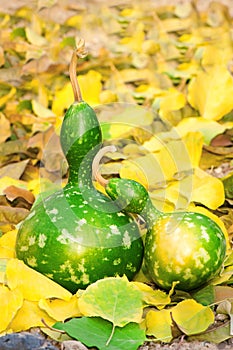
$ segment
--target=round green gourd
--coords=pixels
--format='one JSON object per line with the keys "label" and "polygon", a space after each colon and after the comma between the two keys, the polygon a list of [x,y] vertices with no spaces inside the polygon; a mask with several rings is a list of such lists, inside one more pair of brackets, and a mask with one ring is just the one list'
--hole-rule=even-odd
{"label": "round green gourd", "polygon": [[129,215],[120,211],[118,206],[113,203],[110,199],[95,189],[92,182],[92,160],[101,147],[102,138],[100,126],[94,111],[89,105],[82,100],[76,77],[76,65],[78,49],[73,55],[70,67],[70,75],[75,97],[75,101],[66,112],[63,122],[60,135],[61,145],[69,165],[69,176],[67,186],[37,203],[20,227],[17,237],[16,246],[16,256],[31,267],[45,275],[74,293],[80,288],[84,288],[97,280],[108,276],[125,275],[131,280],[141,267],[143,255],[143,245],[138,226]]}
{"label": "round green gourd", "polygon": [[[145,241],[145,267],[154,282],[159,286],[165,289],[171,289],[173,282],[179,281],[177,288],[186,291],[198,288],[214,276],[220,269],[223,263],[226,252],[226,240],[224,234],[218,225],[211,219],[205,215],[193,212],[185,212],[163,213],[159,212],[154,206],[150,199],[147,191],[142,185],[133,180],[114,178],[108,181],[103,183],[107,193],[123,211],[139,214],[144,219],[148,226],[148,230]],[[100,176],[97,180],[101,182]]]}

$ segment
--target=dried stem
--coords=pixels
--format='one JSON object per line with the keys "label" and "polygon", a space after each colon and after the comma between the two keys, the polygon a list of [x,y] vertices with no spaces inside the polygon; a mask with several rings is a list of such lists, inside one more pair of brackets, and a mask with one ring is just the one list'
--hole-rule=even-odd
{"label": "dried stem", "polygon": [[70,79],[73,91],[75,101],[77,102],[81,102],[82,100],[82,96],[80,88],[78,83],[76,69],[77,71],[77,57],[82,58],[86,56],[87,52],[85,46],[85,41],[82,39],[80,39],[79,43],[78,43],[76,48],[73,52],[70,65],[69,70]]}
{"label": "dried stem", "polygon": [[113,145],[109,146],[107,146],[101,149],[100,150],[96,155],[94,158],[92,165],[92,172],[95,179],[98,183],[105,187],[108,183],[108,180],[104,179],[100,173],[98,173],[99,165],[100,165],[100,161],[107,152],[116,152],[117,148]]}
{"label": "dried stem", "polygon": [[65,334],[66,332],[64,330],[60,330],[52,327],[48,325],[44,319],[42,317],[41,321],[45,326],[47,328],[51,330],[52,331],[53,331],[57,332],[61,334]]}

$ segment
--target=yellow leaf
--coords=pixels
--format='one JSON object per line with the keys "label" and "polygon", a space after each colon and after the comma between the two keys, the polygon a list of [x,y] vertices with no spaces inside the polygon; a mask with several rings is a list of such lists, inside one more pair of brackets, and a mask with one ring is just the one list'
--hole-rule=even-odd
{"label": "yellow leaf", "polygon": [[173,339],[171,327],[172,326],[172,322],[170,314],[170,310],[168,310],[162,309],[164,310],[157,311],[151,310],[147,313],[146,318],[146,334],[149,335],[153,336],[159,340],[163,342],[169,342]]}
{"label": "yellow leaf", "polygon": [[[128,106],[124,106],[124,110],[121,110],[114,115],[110,118],[109,122],[110,126],[110,133],[112,138],[118,138],[127,133],[132,129],[134,128],[141,127],[150,125],[153,121],[153,114],[149,111],[140,107],[140,106],[136,105],[132,106],[132,105]],[[142,127],[142,131],[143,133],[143,129]]]}
{"label": "yellow leaf", "polygon": [[122,162],[122,166],[120,170],[120,177],[123,178],[133,179],[133,180],[137,181],[143,185],[148,189],[150,184],[151,185],[156,182],[154,181],[160,181],[158,180],[164,181],[164,178],[159,165],[155,160],[155,158],[151,155],[146,155],[148,156],[139,157],[132,161],[126,160]]}
{"label": "yellow leaf", "polygon": [[[202,153],[203,143],[203,137],[201,133],[199,132],[188,132],[182,139],[186,148],[188,152],[190,162],[188,165],[187,169],[195,168],[199,166],[200,161]],[[194,129],[189,129],[192,130]]]}
{"label": "yellow leaf", "polygon": [[203,306],[192,299],[187,299],[177,304],[172,310],[172,316],[174,320],[183,333],[187,335],[197,334],[202,332],[206,330],[214,321],[214,314],[210,307]]}
{"label": "yellow leaf", "polygon": [[224,188],[223,184],[221,180],[212,176],[208,174],[204,171],[196,167],[193,179],[193,190],[191,196],[191,201],[197,202],[202,204],[211,209],[215,210],[224,203],[225,197]]}
{"label": "yellow leaf", "polygon": [[[100,95],[102,87],[101,80],[102,77],[101,74],[91,69],[87,74],[78,76],[78,80],[82,94],[83,100],[92,106],[98,105],[100,102]],[[74,101],[73,91],[70,82],[66,84],[62,89],[57,91],[54,98],[52,106],[52,111],[58,116],[63,116],[64,112]]]}
{"label": "yellow leaf", "polygon": [[33,111],[38,117],[43,118],[47,118],[54,117],[55,115],[51,110],[45,107],[41,104],[35,100],[32,100],[32,107]]}
{"label": "yellow leaf", "polygon": [[206,118],[200,117],[192,117],[188,118],[185,118],[180,121],[176,127],[177,130],[181,137],[185,136],[188,132],[192,131],[193,132],[199,132],[203,135],[204,139],[204,143],[208,145],[213,138],[217,135],[222,133],[226,130],[227,126],[228,125],[221,124],[215,121],[204,119]]}
{"label": "yellow leaf", "polygon": [[14,96],[16,92],[16,88],[14,87],[12,87],[9,92],[1,97],[0,98],[0,107],[1,107],[10,99]]}
{"label": "yellow leaf", "polygon": [[23,295],[25,299],[33,301],[37,301],[43,298],[58,298],[68,300],[71,298],[72,294],[62,287],[53,281],[38,272],[27,266],[21,261],[17,259],[11,259],[7,265],[6,271],[7,283],[10,289],[14,289],[17,288]]}
{"label": "yellow leaf", "polygon": [[11,136],[11,132],[10,123],[8,119],[6,118],[4,114],[0,112],[0,128],[1,132],[0,137],[0,143],[4,142],[7,138]]}
{"label": "yellow leaf", "polygon": [[[27,330],[33,327],[40,327],[45,325],[42,323],[42,319],[50,326],[52,326],[56,321],[56,320],[52,318],[44,311],[40,309],[37,302],[30,301],[26,300],[24,300],[22,306],[12,321],[10,325],[10,329],[14,332],[18,332],[22,331]],[[27,287],[30,288],[30,285]]]}
{"label": "yellow leaf", "polygon": [[13,230],[6,233],[1,237],[0,238],[0,259],[5,258],[14,258],[15,256],[15,245],[17,233],[17,230]]}
{"label": "yellow leaf", "polygon": [[74,27],[78,29],[80,29],[84,19],[83,15],[75,15],[70,17],[66,20],[65,24],[69,26]]}
{"label": "yellow leaf", "polygon": [[178,110],[184,107],[186,102],[185,95],[176,89],[175,88],[171,88],[167,91],[166,95],[161,98],[160,105],[160,111],[163,116],[163,113],[167,111],[171,111]]}
{"label": "yellow leaf", "polygon": [[57,91],[54,97],[52,107],[52,111],[58,116],[63,116],[64,114],[65,109],[66,109],[74,102],[74,98],[71,84],[70,83],[66,83],[62,89]]}
{"label": "yellow leaf", "polygon": [[199,111],[202,116],[207,119],[214,120],[218,120],[233,109],[233,101],[232,97],[233,93],[233,79],[231,75],[228,71],[226,65],[220,66],[215,66],[207,71],[202,71],[190,82],[188,92],[188,99],[190,104]]}
{"label": "yellow leaf", "polygon": [[142,46],[145,37],[144,26],[143,22],[139,21],[135,28],[134,34],[130,37],[125,37],[120,40],[120,44],[128,46],[132,51],[137,52],[141,52],[142,50]]}
{"label": "yellow leaf", "polygon": [[[227,37],[222,32],[221,40],[217,44],[218,46],[214,45],[208,45],[204,47],[203,55],[202,60],[202,65],[206,67],[212,65],[216,66],[223,65],[227,65],[230,60],[231,60],[232,56],[231,40],[227,34]],[[224,50],[223,48],[223,39],[225,40]],[[228,39],[229,42],[226,42],[227,40]]]}
{"label": "yellow leaf", "polygon": [[42,36],[37,33],[32,29],[28,27],[26,27],[25,30],[26,36],[28,41],[32,44],[36,46],[42,46],[47,44],[47,40]]}
{"label": "yellow leaf", "polygon": [[100,93],[102,89],[102,86],[101,81],[102,77],[100,73],[96,71],[92,70],[89,70],[87,74],[83,75],[79,75],[78,78],[83,99],[85,101],[92,106],[98,105],[100,102]]}
{"label": "yellow leaf", "polygon": [[63,321],[69,318],[82,316],[81,315],[78,305],[78,299],[76,295],[73,295],[70,300],[66,301],[67,300],[51,299],[41,299],[38,304],[41,309],[47,312],[48,315],[54,319],[58,321]]}
{"label": "yellow leaf", "polygon": [[136,282],[131,282],[142,292],[143,296],[143,300],[146,305],[151,305],[155,306],[159,309],[161,309],[163,308],[171,302],[170,296],[168,295],[164,292],[160,290],[155,290],[149,286],[144,283],[138,282],[134,281]]}
{"label": "yellow leaf", "polygon": [[14,290],[12,291],[8,289],[9,288],[3,285],[0,285],[0,303],[1,307],[0,328],[0,333],[6,330],[12,320],[16,314],[17,312],[21,307],[23,303],[23,297],[20,291],[18,290]]}

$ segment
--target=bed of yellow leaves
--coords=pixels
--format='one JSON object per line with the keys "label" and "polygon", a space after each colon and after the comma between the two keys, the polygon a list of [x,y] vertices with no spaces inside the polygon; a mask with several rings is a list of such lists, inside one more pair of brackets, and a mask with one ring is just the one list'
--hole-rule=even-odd
{"label": "bed of yellow leaves", "polygon": [[[108,4],[89,1],[82,3],[75,1],[40,1],[0,13],[0,166],[0,285],[0,300],[1,306],[0,333],[24,330],[34,326],[43,326],[42,319],[49,325],[80,314],[76,297],[43,276],[28,268],[15,258],[14,247],[18,225],[27,215],[34,201],[41,191],[52,190],[56,185],[66,181],[67,166],[59,145],[59,128],[66,109],[74,101],[68,75],[68,66],[74,45],[81,37],[85,39],[89,53],[86,59],[79,63],[79,80],[84,100],[94,107],[102,124],[105,141],[117,144],[119,152],[111,156],[101,169],[104,176],[119,173],[121,177],[135,178],[147,187],[158,209],[171,210],[183,208],[201,211],[214,218],[223,228],[229,243],[230,254],[233,230],[232,191],[232,180],[224,182],[225,178],[232,179],[233,160],[233,21],[226,7],[217,2],[212,4],[205,13],[198,11],[194,4],[188,2],[182,5],[157,7],[156,2],[149,1],[126,3],[119,1]],[[232,268],[233,260],[230,255],[225,271],[214,283],[232,283]]]}

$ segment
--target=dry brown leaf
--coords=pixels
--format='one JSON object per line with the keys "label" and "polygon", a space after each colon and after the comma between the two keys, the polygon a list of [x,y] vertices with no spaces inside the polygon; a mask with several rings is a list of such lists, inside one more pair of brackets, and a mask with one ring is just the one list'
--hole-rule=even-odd
{"label": "dry brown leaf", "polygon": [[3,224],[9,223],[13,224],[17,224],[26,218],[29,213],[30,212],[26,209],[22,208],[17,208],[5,206],[0,206],[0,223]]}
{"label": "dry brown leaf", "polygon": [[3,191],[3,192],[6,196],[9,201],[13,201],[17,198],[20,197],[24,198],[27,202],[31,204],[35,201],[35,197],[34,196],[30,191],[17,187],[13,185],[9,186]]}

